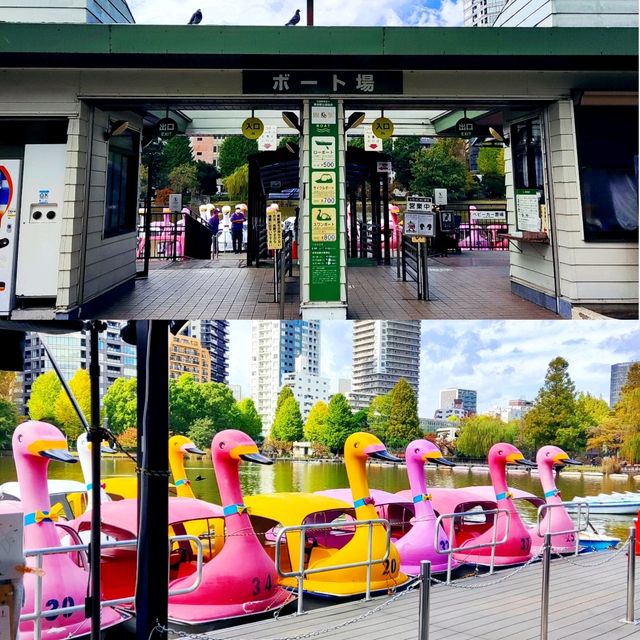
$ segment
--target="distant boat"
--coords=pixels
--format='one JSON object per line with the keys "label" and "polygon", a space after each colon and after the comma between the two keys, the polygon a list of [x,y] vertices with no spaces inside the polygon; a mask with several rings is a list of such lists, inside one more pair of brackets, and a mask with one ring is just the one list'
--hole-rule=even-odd
{"label": "distant boat", "polygon": [[[617,515],[634,514],[640,511],[640,492],[626,492],[623,494],[619,493],[609,494],[600,494],[596,496],[591,496],[581,497],[577,496],[573,498],[572,503],[578,503],[583,502],[588,504],[590,514],[612,514]],[[566,508],[572,512],[577,510],[577,506],[570,506]]]}

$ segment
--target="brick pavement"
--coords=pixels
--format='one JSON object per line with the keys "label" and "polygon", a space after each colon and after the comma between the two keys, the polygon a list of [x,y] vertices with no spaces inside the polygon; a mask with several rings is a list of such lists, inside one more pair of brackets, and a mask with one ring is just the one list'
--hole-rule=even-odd
{"label": "brick pavement", "polygon": [[[476,252],[442,258],[429,258],[430,301],[417,301],[415,283],[397,281],[395,264],[390,267],[351,267],[348,272],[349,318],[431,319],[551,319],[559,317],[510,293],[508,252]],[[266,319],[279,317],[279,306],[273,302],[273,269],[267,266],[257,269],[244,267],[244,262],[236,257],[224,256],[222,260],[212,261],[189,260],[177,263],[152,261],[149,278],[137,281],[134,290],[94,314],[104,318],[141,319],[173,318]],[[299,299],[297,279],[288,280],[285,319],[299,318]]]}

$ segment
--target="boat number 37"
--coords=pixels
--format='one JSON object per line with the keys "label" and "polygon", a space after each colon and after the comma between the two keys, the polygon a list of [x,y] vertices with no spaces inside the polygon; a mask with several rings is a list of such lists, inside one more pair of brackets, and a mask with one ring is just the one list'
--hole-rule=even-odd
{"label": "boat number 37", "polygon": [[531,539],[528,537],[523,537],[521,538],[520,539],[520,549],[524,551],[528,551],[530,549],[531,545]]}
{"label": "boat number 37", "polygon": [[[68,596],[63,598],[61,607],[60,605],[60,601],[56,599],[50,599],[46,602],[45,606],[49,608],[52,612],[60,608],[73,607],[75,604],[74,599],[70,596]],[[45,616],[45,620],[52,621],[56,620],[59,616],[59,614],[55,614],[53,615]],[[63,618],[68,618],[72,616],[73,612],[62,613]]]}
{"label": "boat number 37", "polygon": [[[259,577],[254,577],[251,582],[252,582],[254,588],[252,592],[252,595],[256,596],[260,593],[262,589],[262,585]],[[268,574],[264,583],[264,590],[269,592],[272,588],[272,583],[271,576],[272,575]]]}

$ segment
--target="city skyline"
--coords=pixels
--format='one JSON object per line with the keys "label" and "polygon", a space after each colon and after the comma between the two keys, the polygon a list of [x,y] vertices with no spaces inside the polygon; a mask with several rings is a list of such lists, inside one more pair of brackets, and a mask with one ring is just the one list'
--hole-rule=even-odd
{"label": "city skyline", "polygon": [[[431,417],[438,406],[440,390],[455,387],[478,390],[478,413],[484,413],[498,406],[507,407],[509,400],[524,399],[533,400],[543,383],[549,362],[558,355],[569,361],[569,373],[578,391],[585,391],[609,401],[611,364],[636,360],[640,354],[640,329],[634,324],[591,321],[580,324],[581,333],[576,335],[574,323],[549,321],[422,321],[419,414],[424,417]],[[330,378],[330,392],[336,393],[339,378],[351,379],[352,321],[334,321],[321,324],[322,348],[319,374]],[[229,382],[243,386],[243,393],[249,390],[249,369],[242,364],[251,352],[246,336],[251,329],[251,321],[235,321],[230,324],[230,355]]]}

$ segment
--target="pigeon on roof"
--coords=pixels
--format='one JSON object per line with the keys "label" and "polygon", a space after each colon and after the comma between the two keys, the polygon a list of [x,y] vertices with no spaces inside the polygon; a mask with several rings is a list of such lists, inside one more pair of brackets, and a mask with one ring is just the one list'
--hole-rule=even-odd
{"label": "pigeon on roof", "polygon": [[200,9],[198,9],[192,16],[187,24],[191,25],[195,25],[199,24],[202,20],[202,13]]}
{"label": "pigeon on roof", "polygon": [[300,21],[300,11],[298,8],[295,13],[292,17],[286,24],[285,26],[293,26],[297,25]]}

